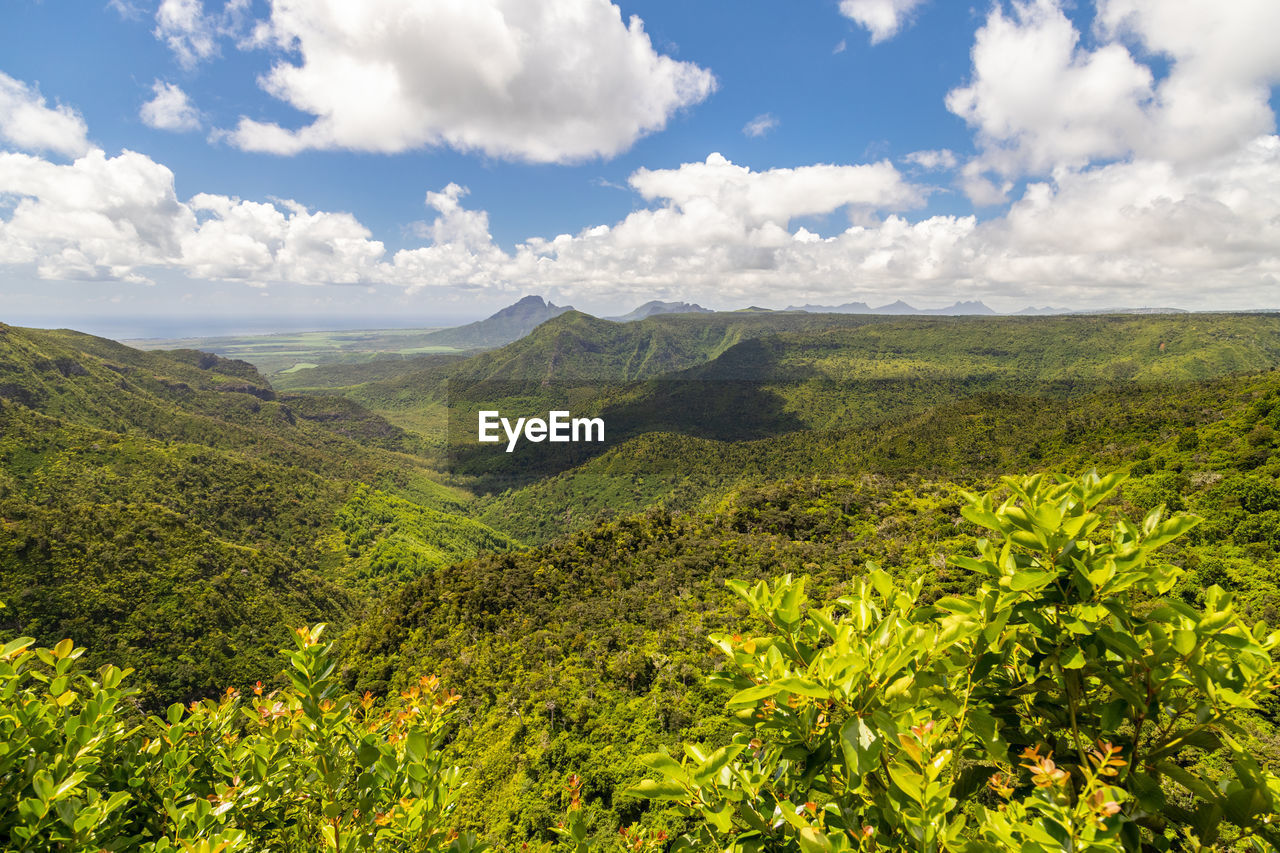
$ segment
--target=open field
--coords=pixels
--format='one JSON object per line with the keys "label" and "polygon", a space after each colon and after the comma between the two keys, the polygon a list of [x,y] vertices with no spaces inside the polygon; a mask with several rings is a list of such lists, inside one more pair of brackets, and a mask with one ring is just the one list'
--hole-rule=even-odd
{"label": "open field", "polygon": [[129,345],[145,350],[195,349],[249,362],[266,375],[297,373],[320,365],[361,363],[381,358],[393,358],[429,354],[458,352],[454,347],[428,344],[425,338],[439,328],[405,329],[319,331],[256,335],[134,340]]}

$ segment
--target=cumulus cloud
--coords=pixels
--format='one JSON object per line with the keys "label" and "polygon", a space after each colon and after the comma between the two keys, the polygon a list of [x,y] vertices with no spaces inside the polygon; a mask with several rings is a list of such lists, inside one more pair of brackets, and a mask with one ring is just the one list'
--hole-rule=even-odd
{"label": "cumulus cloud", "polygon": [[715,77],[706,69],[656,53],[639,17],[626,21],[610,0],[472,0],[465,2],[378,0],[354,4],[340,0],[272,0],[270,17],[257,36],[300,58],[298,63],[280,60],[261,81],[265,91],[316,119],[297,130],[244,117],[227,137],[242,149],[288,155],[312,148],[394,152],[439,145],[505,158],[541,162],[567,162],[618,154],[646,134],[662,129],[677,110],[704,100],[715,88]]}
{"label": "cumulus cloud", "polygon": [[141,106],[140,117],[144,123],[153,128],[174,131],[187,131],[199,129],[201,122],[199,112],[191,102],[187,94],[177,85],[156,80],[152,86],[153,98]]}
{"label": "cumulus cloud", "polygon": [[208,194],[195,195],[188,206],[194,215],[206,218],[183,236],[177,265],[196,277],[264,282],[277,281],[310,284],[360,284],[382,278],[377,266],[386,252],[382,243],[371,239],[371,232],[349,213],[313,212],[292,200],[271,205]]}
{"label": "cumulus cloud", "polygon": [[892,37],[908,24],[913,11],[923,4],[926,0],[841,0],[839,9],[841,13],[869,31],[872,44],[877,44]]}
{"label": "cumulus cloud", "polygon": [[155,14],[156,24],[154,34],[170,48],[183,66],[189,68],[215,55],[218,50],[216,23],[205,13],[201,0],[162,0]]}
{"label": "cumulus cloud", "polygon": [[[928,303],[977,298],[1011,309],[1029,302],[1101,307],[1152,303],[1208,308],[1275,306],[1280,269],[1280,142],[1266,97],[1280,61],[1263,47],[1271,4],[1182,4],[1182,0],[1102,0],[1093,43],[1086,44],[1056,2],[1029,0],[993,10],[975,40],[972,75],[947,102],[972,125],[978,154],[964,164],[948,149],[916,151],[901,158],[905,174],[888,161],[752,170],[717,154],[670,169],[637,169],[627,183],[640,207],[617,222],[596,224],[572,234],[535,236],[506,250],[493,242],[487,212],[468,207],[467,189],[453,182],[424,194],[429,220],[411,229],[420,242],[392,253],[350,213],[312,210],[297,202],[248,200],[205,194],[179,199],[170,170],[141,154],[89,151],[82,121],[66,107],[50,108],[27,85],[0,77],[0,93],[63,119],[65,144],[44,149],[83,154],[68,166],[28,153],[0,154],[0,263],[32,265],[46,278],[144,279],[152,269],[180,271],[195,279],[389,286],[411,291],[448,287],[511,293],[538,290],[589,303],[686,298],[729,304],[900,298]],[[989,215],[908,217],[934,192],[918,175],[955,168],[977,202],[1010,205]],[[809,219],[843,212],[851,224],[820,233]],[[1197,99],[1211,96],[1222,112],[1201,111],[1205,128],[1195,121]],[[1152,53],[1167,57],[1159,75],[1149,65]]]}
{"label": "cumulus cloud", "polygon": [[762,137],[778,126],[779,120],[771,114],[766,113],[757,116],[747,123],[743,128],[744,135],[754,138]]}
{"label": "cumulus cloud", "polygon": [[700,208],[710,208],[751,226],[770,222],[784,227],[795,217],[827,214],[843,207],[852,206],[876,210],[899,210],[921,206],[925,199],[925,189],[907,182],[889,161],[859,165],[837,165],[823,164],[794,168],[780,168],[757,172],[733,163],[715,152],[703,162],[682,164],[678,169],[660,170],[639,169],[628,181],[646,200],[666,199],[669,208],[688,214]]}
{"label": "cumulus cloud", "polygon": [[980,145],[985,148],[985,166],[1003,175],[1044,171],[1059,165],[1082,166],[1096,158],[1115,158],[1128,152],[1147,124],[1144,106],[1153,96],[1153,76],[1150,69],[1136,62],[1124,46],[1112,43],[1090,52],[1079,47],[1080,35],[1055,0],[1015,2],[1011,17],[997,4],[978,33],[972,53],[973,78],[969,85],[949,92],[946,106],[976,128]]}
{"label": "cumulus cloud", "polygon": [[[1108,284],[1134,291],[1155,287],[1201,307],[1274,305],[1280,260],[1272,249],[1280,236],[1280,136],[1262,136],[1231,153],[1191,167],[1154,159],[1137,159],[1060,175],[1056,180],[1031,184],[1005,217],[990,224],[991,274],[1009,282],[1025,276],[1048,294],[1050,283],[1075,291]],[[1205,306],[1201,300],[1211,292],[1214,303]]]}
{"label": "cumulus cloud", "polygon": [[146,281],[148,268],[177,269],[195,278],[310,283],[351,283],[382,278],[376,266],[386,251],[350,213],[311,212],[295,202],[259,203],[202,193],[183,203],[175,193],[173,172],[144,155],[127,150],[112,158],[96,148],[70,164],[60,165],[28,154],[0,153],[0,193],[19,198],[9,218],[0,222],[0,264],[34,264],[40,277],[51,279]]}
{"label": "cumulus cloud", "polygon": [[948,149],[938,149],[936,150],[922,150],[909,153],[904,159],[909,163],[929,171],[954,169],[958,162],[954,153]]}
{"label": "cumulus cloud", "polygon": [[1160,84],[1150,110],[1152,127],[1135,148],[1142,154],[1184,162],[1223,154],[1275,128],[1270,102],[1271,86],[1280,81],[1280,54],[1271,35],[1280,27],[1280,5],[1268,0],[1234,0],[1230,3],[1214,4],[1185,0],[1103,0],[1098,3],[1097,28],[1108,37],[1136,39],[1146,50],[1173,60],[1169,74]]}
{"label": "cumulus cloud", "polygon": [[[1205,307],[1246,306],[1272,302],[1280,271],[1280,136],[1262,136],[1238,150],[1190,169],[1152,158],[1128,160],[1031,183],[1006,214],[980,223],[973,216],[932,216],[913,223],[898,211],[917,205],[928,189],[912,186],[887,163],[751,171],[718,155],[671,170],[638,170],[630,179],[631,188],[654,206],[633,212],[621,221],[551,238],[531,238],[507,252],[492,241],[486,212],[465,207],[466,189],[454,183],[425,194],[425,204],[436,216],[417,230],[424,245],[389,253],[351,213],[314,211],[292,201],[260,202],[209,194],[179,200],[171,171],[143,155],[126,151],[113,158],[96,149],[68,165],[21,153],[0,154],[0,193],[18,198],[8,219],[0,219],[0,264],[33,264],[43,278],[145,281],[150,269],[178,270],[195,279],[392,286],[411,291],[449,286],[512,293],[534,288],[592,301],[710,296],[726,302],[779,304],[809,298],[864,298],[1034,300],[1085,306],[1159,302]],[[886,210],[884,219],[865,218],[827,237],[791,224],[794,219],[843,209]]]}
{"label": "cumulus cloud", "polygon": [[47,151],[69,156],[81,155],[89,149],[86,124],[76,111],[64,105],[49,107],[37,89],[0,72],[0,140],[20,149],[30,151]]}
{"label": "cumulus cloud", "polygon": [[[1208,4],[1194,0],[1100,0],[1094,26],[1100,43],[1091,49],[1081,45],[1081,35],[1064,13],[1058,0],[1017,0],[1008,14],[997,4],[976,36],[971,81],[947,94],[947,107],[975,128],[981,155],[964,167],[965,186],[977,204],[1004,201],[1012,179],[1132,157],[1165,160],[1190,167],[1231,152],[1274,129],[1269,88],[1280,79],[1280,62],[1267,34],[1280,24],[1280,7],[1266,0],[1242,0],[1238,3]],[[1167,58],[1170,70],[1160,78],[1130,50],[1132,45]]]}
{"label": "cumulus cloud", "polygon": [[41,277],[55,279],[109,279],[142,280],[141,266],[171,264],[178,256],[180,235],[194,225],[194,216],[174,196],[172,171],[143,155],[128,151],[110,159],[99,149],[93,149],[70,165],[55,164],[36,156],[20,153],[0,153],[0,192],[19,198],[8,220],[0,223],[0,258],[9,263],[35,263]]}
{"label": "cumulus cloud", "polygon": [[[248,24],[248,14],[251,0],[226,0],[221,9],[215,13],[207,11],[202,0],[162,0],[156,10],[154,36],[168,46],[183,67],[189,69],[219,54],[221,39],[241,34]],[[124,17],[137,10],[131,5],[122,5],[116,0],[111,3]]]}

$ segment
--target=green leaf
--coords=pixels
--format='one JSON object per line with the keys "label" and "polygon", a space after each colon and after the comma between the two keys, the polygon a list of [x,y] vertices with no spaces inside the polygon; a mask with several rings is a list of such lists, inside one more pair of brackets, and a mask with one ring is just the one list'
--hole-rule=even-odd
{"label": "green leaf", "polygon": [[778,617],[785,627],[790,627],[799,623],[801,616],[801,606],[805,599],[804,586],[804,578],[787,586],[778,609]]}
{"label": "green leaf", "polygon": [[911,800],[918,803],[923,801],[923,778],[920,774],[905,767],[899,763],[889,765],[889,774],[895,785]]}
{"label": "green leaf", "polygon": [[[772,683],[782,691],[824,700],[831,698],[831,690],[822,686],[811,680],[789,675]],[[733,698],[736,700],[741,693]]]}
{"label": "green leaf", "polygon": [[678,801],[686,799],[689,793],[685,786],[673,780],[668,779],[660,780],[653,780],[645,779],[623,792],[630,795],[647,799],[663,801]]}
{"label": "green leaf", "polygon": [[1016,572],[1009,580],[1009,588],[1015,591],[1024,591],[1036,588],[1042,588],[1055,580],[1057,573],[1043,570],[1028,570]]}
{"label": "green leaf", "polygon": [[649,753],[640,758],[641,763],[650,769],[667,777],[682,780],[688,780],[688,774],[682,765],[665,752]]}
{"label": "green leaf", "polygon": [[1203,521],[1200,517],[1188,515],[1178,515],[1155,526],[1151,533],[1143,540],[1143,544],[1152,549],[1160,547],[1169,542],[1184,535]]}
{"label": "green leaf", "polygon": [[833,848],[830,840],[817,829],[813,827],[805,827],[798,832],[797,839],[803,853],[831,853]]}
{"label": "green leaf", "polygon": [[19,637],[4,645],[0,652],[0,658],[6,658],[11,655],[30,646],[36,640],[28,637]]}
{"label": "green leaf", "polygon": [[427,756],[428,750],[428,744],[426,736],[421,730],[411,730],[405,740],[406,753],[416,761],[422,761]]}
{"label": "green leaf", "polygon": [[700,785],[708,784],[723,768],[727,766],[745,750],[745,744],[730,744],[715,750],[695,772],[694,776],[695,782]]}
{"label": "green leaf", "polygon": [[52,776],[46,770],[39,770],[33,775],[32,782],[32,787],[38,798],[47,804],[53,797],[55,786]]}
{"label": "green leaf", "polygon": [[862,718],[854,716],[850,718],[842,727],[840,732],[841,746],[847,768],[851,776],[860,778],[878,767],[877,760],[883,748],[883,742],[875,730],[868,726]]}
{"label": "green leaf", "polygon": [[783,689],[776,681],[747,688],[734,695],[727,703],[730,707],[741,705],[753,704],[761,699],[774,696]]}
{"label": "green leaf", "polygon": [[992,760],[999,762],[1007,761],[1010,749],[1009,745],[1000,733],[998,723],[995,717],[982,708],[972,708],[969,712],[969,720],[970,726],[985,748]]}
{"label": "green leaf", "polygon": [[1075,645],[1061,651],[1059,655],[1059,662],[1061,667],[1066,670],[1082,669],[1086,664],[1086,659],[1081,649]]}
{"label": "green leaf", "polygon": [[1202,800],[1209,801],[1215,801],[1220,797],[1216,787],[1211,785],[1205,780],[1168,759],[1155,762],[1154,766],[1157,771],[1183,787]]}
{"label": "green leaf", "polygon": [[1271,799],[1266,790],[1256,786],[1247,786],[1233,792],[1227,796],[1224,810],[1227,818],[1231,821],[1241,826],[1248,826],[1254,822],[1254,818],[1265,814],[1269,814],[1271,810]]}

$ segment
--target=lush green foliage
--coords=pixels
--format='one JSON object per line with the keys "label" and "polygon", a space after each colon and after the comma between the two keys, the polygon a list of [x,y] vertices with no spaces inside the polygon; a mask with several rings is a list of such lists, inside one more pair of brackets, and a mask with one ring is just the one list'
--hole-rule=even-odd
{"label": "lush green foliage", "polygon": [[475,840],[448,832],[447,820],[457,801],[459,770],[444,765],[439,745],[458,697],[427,677],[397,700],[384,704],[368,696],[356,702],[339,691],[331,647],[319,641],[323,626],[296,631],[294,648],[284,650],[290,687],[265,694],[260,683],[246,700],[231,688],[220,699],[173,705],[164,713],[135,725],[128,706],[136,691],[125,686],[128,673],[108,664],[94,677],[76,665],[84,650],[65,640],[53,648],[31,648],[31,638],[14,639],[0,651],[0,835],[14,851],[86,850],[207,853],[280,850],[381,851],[461,851],[478,849]]}
{"label": "lush green foliage", "polygon": [[[871,428],[829,431],[807,429],[755,441],[717,441],[670,433],[647,434],[621,443],[582,465],[479,501],[481,518],[529,542],[546,542],[567,531],[591,527],[603,513],[636,512],[659,501],[672,510],[703,508],[733,487],[785,479],[806,473],[826,475],[872,472],[895,478],[918,474],[934,478],[993,481],[1002,472],[1047,468],[1077,470],[1094,465],[1116,468],[1131,466],[1136,474],[1165,481],[1163,500],[1201,490],[1217,474],[1254,472],[1264,479],[1280,472],[1274,452],[1280,426],[1280,375],[1269,372],[1206,383],[1139,387],[1083,384],[1078,396],[1049,397],[1021,394],[982,394],[936,405],[921,414],[895,418]],[[1230,497],[1225,487],[1215,494],[1219,505]]]}
{"label": "lush green foliage", "polygon": [[[756,315],[664,317],[618,327],[567,313],[521,342],[475,358],[400,363],[332,368],[324,384],[366,381],[337,397],[280,394],[248,365],[191,351],[143,353],[76,333],[0,328],[0,600],[0,643],[24,635],[89,645],[91,662],[133,667],[137,693],[116,706],[125,733],[174,701],[202,703],[230,684],[290,690],[273,657],[290,624],[329,622],[339,631],[336,677],[347,695],[400,696],[432,673],[462,691],[440,743],[444,763],[462,767],[451,825],[499,843],[650,850],[695,827],[675,809],[620,795],[650,773],[637,756],[683,743],[726,744],[738,724],[723,708],[732,691],[706,680],[723,662],[705,643],[706,634],[777,635],[724,582],[807,575],[812,612],[860,595],[865,561],[881,563],[899,591],[924,581],[907,619],[923,619],[940,600],[976,597],[983,578],[955,562],[984,531],[962,513],[966,491],[988,490],[1008,471],[1129,469],[1113,509],[1140,518],[1161,504],[1205,519],[1145,563],[1149,571],[1178,579],[1163,596],[1173,608],[1219,609],[1214,585],[1228,589],[1239,618],[1280,622],[1280,457],[1275,317],[920,319]],[[603,453],[560,458],[520,452],[462,459],[443,440],[448,413],[484,401],[530,413],[564,398],[576,412],[608,411],[613,441]],[[1234,739],[1269,773],[1280,767],[1275,698],[1236,713]],[[1239,777],[1229,746],[1180,758],[1177,766],[1218,783]],[[1016,749],[1003,759],[1014,790],[1005,817],[1024,829],[1037,815],[1016,813],[1030,791]],[[1090,766],[1071,742],[1052,757],[1079,789]],[[956,808],[976,833],[979,806],[995,810],[1001,792],[988,787]],[[1196,814],[1198,793],[1173,782],[1169,804]],[[1142,793],[1124,783],[1115,802],[1132,818]],[[1152,592],[1132,592],[1135,619],[1152,620]],[[943,781],[984,761],[971,753],[944,768]],[[451,478],[432,469],[462,460]],[[959,733],[934,726],[939,744]]]}
{"label": "lush green foliage", "polygon": [[[55,640],[66,636],[91,649],[95,660],[135,668],[143,702],[151,708],[215,693],[228,683],[252,683],[275,673],[273,649],[287,637],[283,625],[323,621],[344,625],[362,610],[370,590],[489,550],[510,547],[510,540],[461,515],[466,495],[439,483],[406,434],[343,398],[279,398],[250,365],[196,352],[144,353],[90,336],[2,327],[0,338],[0,595],[10,606],[0,617],[0,642],[22,634]],[[387,520],[388,506],[399,514],[399,523]]]}
{"label": "lush green foliage", "polygon": [[[1177,572],[1150,559],[1155,550],[1190,530],[1196,519],[1152,511],[1139,527],[1121,519],[1108,529],[1096,508],[1124,479],[1115,475],[1053,482],[1041,477],[1006,481],[1011,494],[997,506],[990,495],[972,499],[962,512],[998,538],[978,542],[978,556],[952,559],[985,580],[975,593],[921,603],[922,580],[903,586],[874,567],[853,593],[826,607],[808,607],[803,580],[730,584],[771,631],[763,636],[714,636],[729,665],[717,678],[732,686],[742,731],[711,755],[690,746],[682,763],[660,752],[647,761],[662,776],[637,787],[646,797],[676,802],[702,822],[687,841],[694,849],[840,851],[864,849],[938,851],[1165,849],[1190,837],[1198,846],[1253,838],[1280,841],[1269,821],[1280,811],[1280,776],[1266,771],[1242,744],[1241,710],[1254,709],[1280,685],[1280,634],[1241,619],[1220,587],[1208,590],[1203,613],[1180,603],[1150,604],[1173,589]],[[1218,774],[1193,764],[1201,751],[1224,753],[1231,770]]]}

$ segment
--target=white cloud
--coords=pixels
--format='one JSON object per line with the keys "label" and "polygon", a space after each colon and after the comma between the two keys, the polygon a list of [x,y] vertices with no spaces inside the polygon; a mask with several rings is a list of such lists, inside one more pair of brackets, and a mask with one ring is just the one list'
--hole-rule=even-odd
{"label": "white cloud", "polygon": [[778,119],[771,114],[767,113],[756,116],[743,127],[742,132],[749,137],[756,138],[764,136],[779,125]]}
{"label": "white cloud", "polygon": [[141,266],[173,264],[179,253],[180,234],[194,224],[194,217],[174,196],[172,172],[146,156],[128,151],[109,159],[97,148],[69,165],[55,164],[35,156],[18,153],[0,153],[0,193],[19,197],[10,217],[0,225],[0,258],[9,263],[35,263],[41,277],[55,279],[142,279]]}
{"label": "white cloud", "polygon": [[1081,173],[1069,173],[1062,181],[1031,185],[1005,218],[990,223],[983,243],[985,273],[993,284],[1041,300],[1102,307],[1124,304],[1169,304],[1210,309],[1276,307],[1280,260],[1269,247],[1280,239],[1280,205],[1275,200],[1280,187],[1280,137],[1262,137],[1244,149],[1185,175],[1163,161],[1122,162]]}
{"label": "white cloud", "polygon": [[784,226],[794,217],[826,214],[847,206],[876,209],[899,210],[921,206],[925,199],[925,190],[903,180],[901,174],[887,161],[862,165],[817,165],[794,168],[781,168],[758,172],[732,163],[718,153],[712,153],[703,163],[688,163],[671,170],[638,170],[630,177],[629,184],[647,200],[667,199],[670,209],[688,213],[702,207],[711,208],[751,226],[768,222]]}
{"label": "white cloud", "polygon": [[145,11],[142,6],[130,0],[109,0],[107,6],[117,12],[123,20],[141,20]]}
{"label": "white cloud", "polygon": [[842,14],[851,19],[870,32],[872,44],[877,44],[894,36],[908,23],[912,12],[926,0],[841,0],[839,8]]}
{"label": "white cloud", "polygon": [[1148,50],[1173,60],[1172,68],[1157,90],[1155,102],[1150,109],[1152,125],[1145,139],[1134,144],[1139,153],[1181,161],[1196,160],[1226,153],[1275,128],[1274,117],[1269,103],[1271,86],[1280,81],[1280,53],[1275,46],[1274,33],[1280,30],[1280,5],[1270,0],[1234,0],[1228,3],[1210,3],[1188,0],[1100,0],[1096,28],[1109,37],[1134,37]]}
{"label": "white cloud", "polygon": [[1031,300],[1084,306],[1150,302],[1209,308],[1274,304],[1280,264],[1280,136],[1262,136],[1239,150],[1189,169],[1158,160],[1135,160],[1061,174],[1030,185],[1006,215],[979,224],[974,217],[933,216],[914,223],[896,213],[823,237],[790,221],[848,207],[896,210],[915,205],[927,190],[907,184],[889,163],[752,171],[714,154],[702,163],[632,174],[632,188],[657,206],[633,212],[615,225],[600,225],[548,239],[531,238],[508,253],[492,242],[486,212],[464,207],[465,189],[453,183],[425,197],[436,218],[418,230],[425,245],[389,254],[351,214],[310,210],[292,201],[264,203],[201,193],[185,202],[177,199],[170,170],[133,151],[112,158],[97,150],[66,166],[23,153],[0,154],[0,192],[19,199],[7,221],[0,218],[0,263],[34,265],[43,278],[144,280],[151,269],[176,270],[198,280],[389,285],[409,291],[453,286],[506,294],[535,289],[581,300],[630,302],[640,297],[713,299],[717,304],[776,303],[827,297],[937,301],[980,297],[1011,308]]}
{"label": "white cloud", "polygon": [[199,112],[190,101],[188,95],[177,85],[156,80],[152,87],[154,97],[140,108],[140,117],[144,123],[153,128],[175,131],[187,131],[199,129],[201,122]]}
{"label": "white cloud", "polygon": [[[155,14],[156,27],[152,33],[167,45],[184,68],[190,69],[202,62],[220,54],[220,40],[229,37],[248,42],[245,34],[252,0],[226,0],[217,14],[207,11],[202,0],[161,0]],[[126,0],[111,0],[110,4],[126,18],[138,9]]]}
{"label": "white cloud", "polygon": [[847,49],[847,39],[841,39],[832,50],[832,54],[835,55],[845,52]]}
{"label": "white cloud", "polygon": [[371,239],[371,232],[348,213],[312,212],[292,200],[269,205],[221,196],[200,193],[188,205],[197,216],[207,216],[194,230],[183,235],[178,266],[197,277],[263,282],[274,281],[308,284],[357,284],[381,279],[378,266],[385,253],[383,243]]}
{"label": "white cloud", "polygon": [[60,104],[50,109],[37,89],[0,72],[0,139],[19,149],[30,151],[47,151],[69,156],[81,155],[89,149],[86,124],[75,110]]}
{"label": "white cloud", "polygon": [[957,159],[954,153],[948,149],[938,149],[936,150],[922,150],[909,153],[904,158],[907,162],[929,171],[942,170],[949,170],[955,168],[957,164]]}
{"label": "white cloud", "polygon": [[[532,237],[508,251],[493,243],[487,212],[466,207],[467,189],[452,183],[424,196],[433,219],[411,229],[423,244],[391,253],[350,213],[311,210],[293,201],[263,202],[203,194],[181,201],[170,170],[141,154],[88,151],[83,120],[65,106],[52,109],[27,85],[0,76],[0,96],[31,111],[59,132],[22,132],[28,147],[85,155],[65,166],[29,153],[0,154],[0,263],[32,266],[45,278],[142,279],[158,270],[251,283],[344,283],[416,291],[451,287],[490,294],[541,291],[583,303],[681,298],[727,305],[898,298],[929,303],[981,297],[1008,309],[1030,302],[1104,307],[1122,304],[1166,304],[1205,308],[1276,306],[1280,275],[1280,146],[1267,98],[1280,61],[1263,47],[1272,7],[1247,0],[1214,6],[1150,0],[1102,0],[1090,48],[1051,0],[1034,0],[991,12],[976,39],[971,80],[952,94],[948,104],[974,126],[979,155],[961,165],[949,149],[915,151],[901,160],[917,170],[956,170],[977,203],[1005,203],[1023,178],[1029,181],[1010,207],[980,222],[973,215],[907,219],[935,188],[915,183],[889,162],[752,170],[716,154],[672,169],[638,169],[627,182],[643,206],[619,221],[552,237]],[[454,63],[461,76],[451,81],[481,99],[515,89],[528,64],[513,63],[503,77],[503,53],[494,48],[495,64]],[[807,218],[844,211],[852,225],[836,233],[816,234]],[[654,58],[648,39],[620,25],[623,42]],[[1169,72],[1160,77],[1139,59],[1153,52],[1167,56]],[[511,33],[537,13],[525,8],[493,33]],[[298,143],[298,133],[267,125],[285,146]],[[13,110],[0,111],[0,128],[12,142]],[[511,124],[538,129],[536,117],[517,113]],[[422,56],[422,65],[439,69],[450,57]],[[480,7],[471,3],[453,10],[465,19]],[[396,105],[422,97],[397,91]],[[481,70],[496,88],[485,94]],[[539,79],[552,86],[543,61]]]}
{"label": "white cloud", "polygon": [[257,35],[300,58],[298,64],[280,60],[261,81],[267,92],[316,119],[297,130],[244,117],[227,138],[243,149],[289,155],[309,148],[394,152],[439,145],[506,158],[540,162],[565,162],[618,154],[645,134],[662,129],[676,110],[703,101],[716,87],[711,72],[657,53],[637,16],[624,23],[619,9],[607,0],[470,0],[466,2],[375,0],[354,4],[341,0],[273,0],[270,22]]}
{"label": "white cloud", "polygon": [[113,158],[96,148],[70,165],[60,165],[26,154],[0,153],[0,193],[18,198],[8,221],[0,220],[0,263],[34,264],[40,277],[51,279],[113,279],[145,282],[148,268],[180,270],[195,278],[308,283],[351,283],[384,279],[377,266],[386,251],[351,214],[312,212],[291,200],[272,205],[201,193],[185,203],[176,196],[172,171],[144,155],[128,150]]}
{"label": "white cloud", "polygon": [[156,26],[154,32],[155,36],[165,42],[183,66],[189,68],[193,67],[202,60],[210,58],[218,52],[217,25],[205,12],[201,0],[162,0],[155,14]]}
{"label": "white cloud", "polygon": [[[1275,120],[1269,102],[1271,85],[1280,80],[1280,59],[1269,36],[1280,23],[1280,6],[1268,0],[1210,4],[1194,0],[1100,0],[1095,25],[1099,46],[1088,50],[1057,0],[1017,0],[1010,16],[996,5],[976,37],[971,83],[949,93],[946,106],[976,129],[981,154],[964,168],[964,185],[976,203],[1001,201],[1012,178],[1086,168],[1095,163],[1128,158],[1157,159],[1193,168],[1207,160],[1227,154],[1274,130]],[[1169,71],[1161,79],[1131,52],[1126,39],[1169,60]]]}
{"label": "white cloud", "polygon": [[1079,33],[1054,0],[1015,1],[1011,18],[997,4],[977,35],[973,53],[973,81],[947,94],[947,107],[977,129],[986,167],[1002,175],[1047,171],[1058,165],[1082,166],[1094,159],[1124,156],[1148,123],[1143,107],[1153,94],[1153,75],[1148,68],[1136,62],[1123,46],[1111,43],[1091,52],[1079,47]]}

